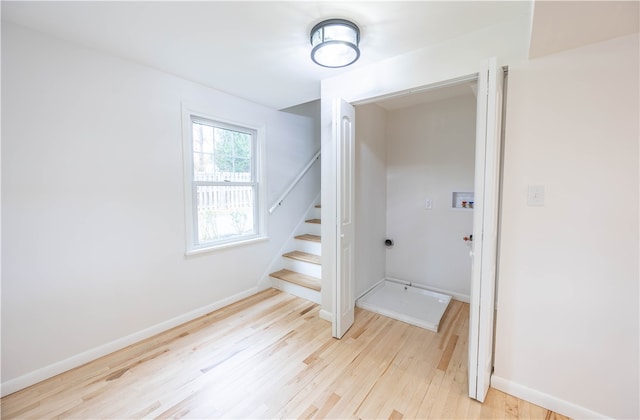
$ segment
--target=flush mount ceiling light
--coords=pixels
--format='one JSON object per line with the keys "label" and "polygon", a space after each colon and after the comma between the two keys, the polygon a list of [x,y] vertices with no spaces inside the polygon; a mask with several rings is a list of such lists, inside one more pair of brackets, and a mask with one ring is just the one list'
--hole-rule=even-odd
{"label": "flush mount ceiling light", "polygon": [[320,22],[311,29],[310,39],[312,47],[311,56],[312,60],[318,65],[331,68],[345,67],[355,62],[360,57],[360,51],[358,47],[360,38],[360,32],[358,26],[348,20],[340,19],[331,19]]}

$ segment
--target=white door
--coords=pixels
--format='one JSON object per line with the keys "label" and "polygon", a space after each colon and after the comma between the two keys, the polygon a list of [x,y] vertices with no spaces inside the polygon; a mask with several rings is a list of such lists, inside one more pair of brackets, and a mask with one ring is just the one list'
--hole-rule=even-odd
{"label": "white door", "polygon": [[355,123],[355,109],[344,100],[337,98],[334,103],[332,123],[337,165],[336,179],[337,183],[336,235],[337,241],[336,254],[336,274],[333,303],[334,313],[333,336],[340,339],[354,323],[355,299],[354,272],[354,251],[353,247],[354,235],[354,149]]}
{"label": "white door", "polygon": [[473,235],[474,239],[473,251],[469,335],[469,396],[482,402],[485,398],[489,387],[492,370],[494,310],[494,299],[496,271],[500,161],[503,71],[497,67],[497,59],[493,58],[482,62],[478,80],[477,129],[475,171],[475,202]]}

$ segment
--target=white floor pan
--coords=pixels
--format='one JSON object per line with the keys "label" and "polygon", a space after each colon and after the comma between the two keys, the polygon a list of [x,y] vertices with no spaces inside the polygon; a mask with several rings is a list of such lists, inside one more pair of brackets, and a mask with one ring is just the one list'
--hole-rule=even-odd
{"label": "white floor pan", "polygon": [[437,332],[440,321],[452,297],[450,296],[430,291],[419,287],[403,284],[388,280],[385,280],[356,301],[356,305],[361,308],[420,327]]}

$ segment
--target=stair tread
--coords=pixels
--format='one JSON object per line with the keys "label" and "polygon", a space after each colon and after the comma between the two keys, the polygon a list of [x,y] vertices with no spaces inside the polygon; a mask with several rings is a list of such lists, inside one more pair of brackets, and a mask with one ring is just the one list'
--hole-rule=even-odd
{"label": "stair tread", "polygon": [[283,254],[284,257],[307,262],[314,264],[321,265],[321,257],[318,255],[312,254],[305,252],[295,250],[297,251],[286,252],[288,253]]}
{"label": "stair tread", "polygon": [[303,234],[301,235],[295,236],[295,239],[303,240],[308,241],[320,243],[321,241],[321,237],[317,235],[307,234]]}
{"label": "stair tread", "polygon": [[315,204],[315,208],[319,208],[320,210],[321,206],[320,204],[316,205]]}
{"label": "stair tread", "polygon": [[305,221],[307,223],[317,224],[321,224],[321,219],[310,219]]}
{"label": "stair tread", "polygon": [[321,289],[321,280],[315,277],[307,275],[290,270],[286,269],[283,269],[276,272],[270,274],[270,276],[275,278],[302,286],[313,290],[320,291]]}

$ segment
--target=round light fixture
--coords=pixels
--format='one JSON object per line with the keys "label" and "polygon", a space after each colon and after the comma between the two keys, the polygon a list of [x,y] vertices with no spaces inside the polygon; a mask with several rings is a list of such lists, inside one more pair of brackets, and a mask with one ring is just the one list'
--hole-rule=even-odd
{"label": "round light fixture", "polygon": [[360,51],[358,47],[360,38],[360,32],[358,26],[348,20],[342,19],[329,19],[316,24],[311,31],[310,40],[312,46],[311,57],[314,62],[319,65],[325,67],[334,68],[345,67],[355,62],[360,57]]}

